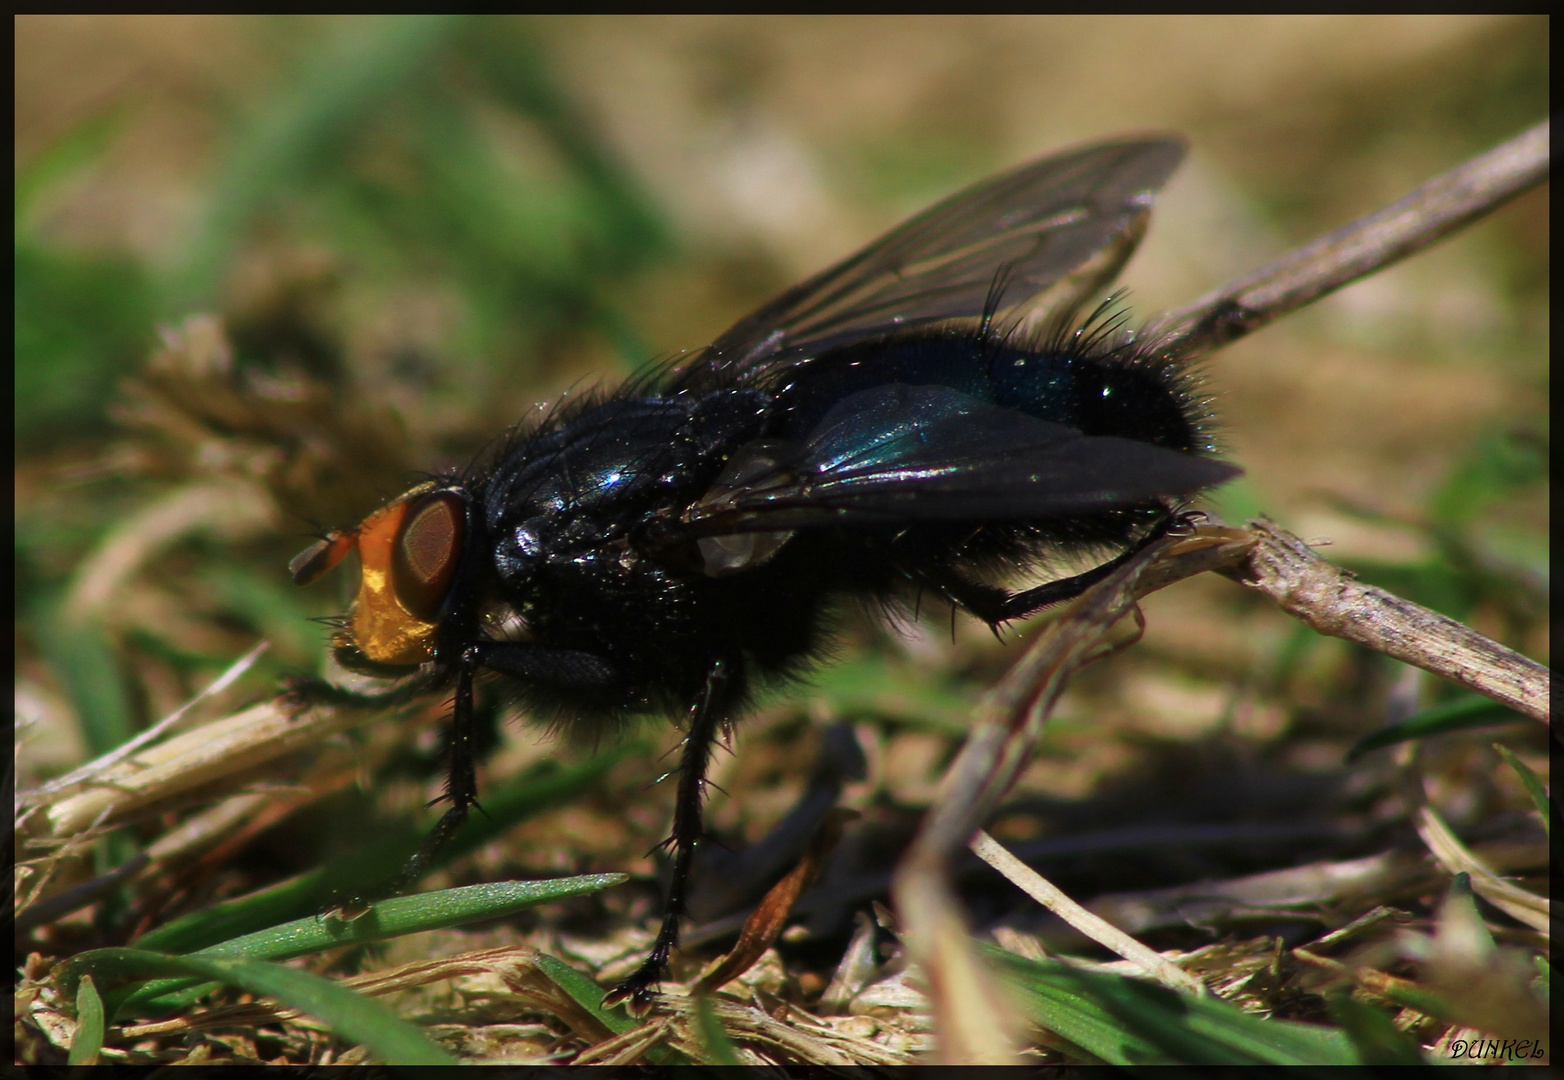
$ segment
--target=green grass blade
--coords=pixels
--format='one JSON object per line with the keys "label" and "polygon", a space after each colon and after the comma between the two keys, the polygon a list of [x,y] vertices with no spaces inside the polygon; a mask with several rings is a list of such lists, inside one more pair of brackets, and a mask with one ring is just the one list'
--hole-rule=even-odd
{"label": "green grass blade", "polygon": [[[606,992],[597,983],[556,958],[545,954],[539,954],[536,959],[537,969],[558,986],[614,1035],[624,1034],[638,1025],[639,1021],[630,1016],[624,1004],[606,1010],[601,1004]],[[654,1065],[676,1065],[689,1063],[686,1057],[670,1047],[659,1045],[646,1053],[646,1060]]]}
{"label": "green grass blade", "polygon": [[77,1026],[68,1055],[67,1065],[97,1065],[105,1036],[105,1016],[103,1002],[90,975],[80,979],[76,996]]}
{"label": "green grass blade", "polygon": [[1110,1065],[1128,1066],[1134,1064],[1169,1063],[1173,1060],[1163,1056],[1156,1042],[1122,1022],[1085,996],[1072,991],[1069,985],[1041,965],[1030,966],[1019,957],[991,952],[1001,969],[1020,993],[1022,1005],[1029,1019],[1038,1026],[1063,1037],[1087,1053]]}
{"label": "green grass blade", "polygon": [[1551,838],[1551,821],[1554,809],[1546,789],[1535,773],[1511,751],[1500,743],[1493,743],[1494,749],[1509,766],[1517,773],[1539,816],[1546,834]]}
{"label": "green grass blade", "polygon": [[589,978],[556,958],[541,953],[537,959],[537,967],[550,979],[615,1035],[622,1034],[636,1026],[637,1021],[630,1016],[623,1004],[607,1010],[601,1005],[605,991]]}
{"label": "green grass blade", "polygon": [[1371,1005],[1351,997],[1350,993],[1338,993],[1328,1001],[1331,1015],[1346,1033],[1364,1064],[1371,1065],[1427,1066],[1418,1046],[1403,1032],[1397,1029],[1388,1015]]}
{"label": "green grass blade", "polygon": [[1370,751],[1403,742],[1454,731],[1493,726],[1523,719],[1519,714],[1485,697],[1473,694],[1417,712],[1405,720],[1372,733],[1355,744],[1347,753],[1346,760],[1350,762]]}
{"label": "green grass blade", "polygon": [[58,615],[39,620],[41,643],[48,663],[69,695],[80,725],[80,734],[90,757],[98,757],[120,746],[134,734],[131,706],[122,681],[113,648],[102,628],[95,624],[79,624]]}
{"label": "green grass blade", "polygon": [[1122,1066],[1151,1064],[1242,1065],[1335,1065],[1360,1063],[1354,1048],[1343,1032],[1292,1022],[1261,1019],[1218,999],[1190,997],[1135,979],[1073,969],[1061,964],[1030,961],[991,947],[988,951],[1020,991],[1028,1016],[1039,1026],[1056,1033],[1105,1062]]}
{"label": "green grass blade", "polygon": [[[333,865],[181,917],[140,937],[135,947],[158,951],[188,953],[319,912],[334,895],[349,894],[364,883],[383,880],[388,869],[402,865],[421,843],[427,829],[420,823],[337,861]],[[581,792],[591,789],[603,774],[626,757],[647,753],[649,744],[633,740],[572,767],[562,769],[553,763],[528,771],[483,798],[483,814],[475,814],[433,863],[437,867],[480,847],[531,815],[564,803]]]}
{"label": "green grass blade", "polygon": [[268,962],[245,958],[207,955],[179,956],[134,949],[113,948],[86,952],[65,963],[61,982],[66,988],[89,973],[118,980],[154,977],[191,977],[212,980],[269,998],[321,1020],[342,1040],[367,1047],[372,1055],[390,1065],[453,1065],[457,1061],[426,1037],[418,1027],[402,1019],[381,1004],[322,976]]}
{"label": "green grass blade", "polygon": [[[590,893],[628,880],[626,874],[600,874],[542,881],[490,883],[385,900],[373,905],[361,918],[350,921],[315,916],[299,919],[217,944],[187,955],[281,960],[348,945],[362,945],[409,934],[502,917],[537,904]],[[204,990],[183,979],[153,981],[123,998],[121,1008],[160,1014],[176,1010]]]}
{"label": "green grass blade", "polygon": [[350,921],[323,917],[307,917],[198,950],[194,955],[233,956],[279,960],[350,944],[366,944],[412,933],[452,927],[476,921],[503,917],[537,904],[591,893],[627,881],[629,876],[620,872],[540,881],[512,881],[480,884],[385,900],[372,905],[362,917]]}
{"label": "green grass blade", "polygon": [[910,679],[903,666],[881,655],[871,653],[821,670],[812,675],[808,695],[827,701],[834,716],[845,717],[870,715],[893,718],[897,723],[965,736],[970,729],[968,715],[977,692],[974,687],[965,692],[925,680]]}

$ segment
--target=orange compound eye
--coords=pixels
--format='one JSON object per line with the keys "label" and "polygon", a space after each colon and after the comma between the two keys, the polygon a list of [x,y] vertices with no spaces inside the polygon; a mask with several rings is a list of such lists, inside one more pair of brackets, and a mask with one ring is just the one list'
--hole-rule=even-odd
{"label": "orange compound eye", "polygon": [[427,495],[412,504],[404,516],[392,550],[392,583],[397,599],[410,616],[425,622],[433,622],[440,610],[455,574],[461,553],[465,514],[465,502],[456,494],[446,491]]}

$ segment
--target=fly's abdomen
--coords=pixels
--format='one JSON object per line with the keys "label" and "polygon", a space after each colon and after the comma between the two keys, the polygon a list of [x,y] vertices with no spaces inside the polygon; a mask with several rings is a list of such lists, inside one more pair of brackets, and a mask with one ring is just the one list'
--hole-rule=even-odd
{"label": "fly's abdomen", "polygon": [[1072,428],[1090,436],[1115,436],[1186,452],[1209,453],[1204,403],[1194,389],[1194,380],[1179,367],[1136,348],[1126,340],[1088,334],[1051,335],[1039,344],[1011,343],[1002,337],[973,330],[944,330],[836,349],[801,366],[779,396],[783,438],[806,438],[836,403],[851,395],[892,384],[947,387],[985,403]]}

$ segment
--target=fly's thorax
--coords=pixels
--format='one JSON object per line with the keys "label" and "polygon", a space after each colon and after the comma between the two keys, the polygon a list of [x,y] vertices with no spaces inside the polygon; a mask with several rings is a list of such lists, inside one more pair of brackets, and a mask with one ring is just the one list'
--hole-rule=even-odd
{"label": "fly's thorax", "polygon": [[612,577],[636,573],[648,524],[700,499],[717,479],[737,449],[763,434],[772,399],[755,390],[730,390],[699,397],[675,395],[615,398],[561,417],[556,428],[516,442],[478,481],[477,496],[490,540],[495,571],[508,587],[521,590],[541,571],[588,563]]}
{"label": "fly's thorax", "polygon": [[[481,498],[488,527],[497,531],[531,520],[533,535],[546,546],[581,519],[595,529],[710,481],[733,448],[758,436],[765,425],[769,398],[754,391],[736,389],[701,397],[648,395],[587,402],[562,415],[551,429],[518,439],[483,474]],[[589,539],[578,529],[575,540]]]}

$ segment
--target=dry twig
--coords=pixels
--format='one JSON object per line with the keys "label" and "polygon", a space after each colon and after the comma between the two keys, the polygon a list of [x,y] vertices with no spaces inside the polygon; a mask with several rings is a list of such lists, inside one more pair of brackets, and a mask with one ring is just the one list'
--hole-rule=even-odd
{"label": "dry twig", "polygon": [[1190,360],[1213,351],[1356,280],[1376,272],[1419,251],[1548,179],[1550,122],[1546,120],[1512,140],[1428,182],[1391,205],[1348,224],[1207,295],[1157,321],[1146,333],[1169,355]]}
{"label": "dry twig", "polygon": [[1495,642],[1460,623],[1380,589],[1356,582],[1351,575],[1321,558],[1296,536],[1267,520],[1250,523],[1258,545],[1243,567],[1220,571],[1266,594],[1284,610],[1320,633],[1344,638],[1471,689],[1528,716],[1549,724],[1550,671],[1542,665]]}

